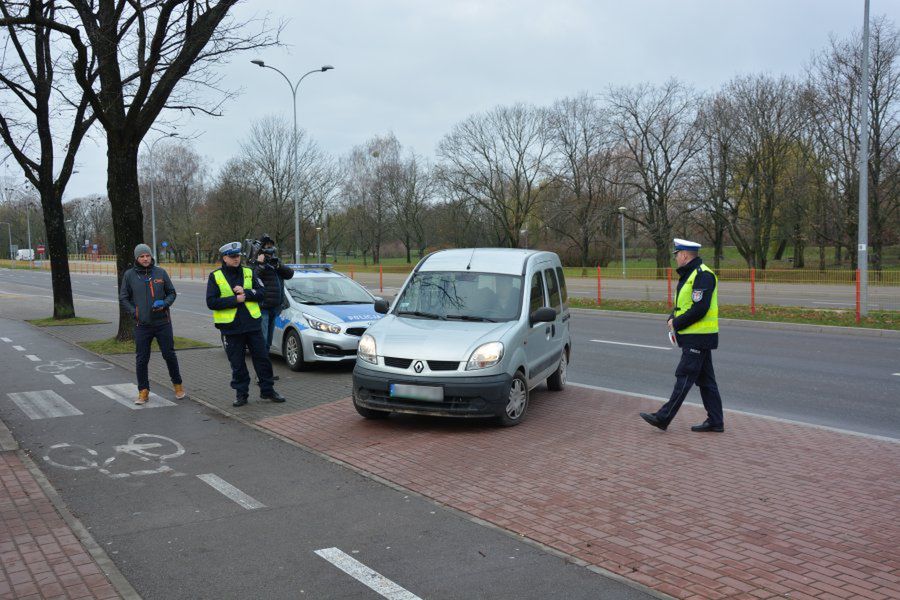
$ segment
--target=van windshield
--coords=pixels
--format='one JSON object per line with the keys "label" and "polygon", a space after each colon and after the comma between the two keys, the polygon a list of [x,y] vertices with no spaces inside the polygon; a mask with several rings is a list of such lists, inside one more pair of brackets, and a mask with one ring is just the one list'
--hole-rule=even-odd
{"label": "van windshield", "polygon": [[419,272],[414,275],[396,303],[395,315],[415,318],[495,322],[517,320],[521,312],[522,276],[487,273],[457,272]]}

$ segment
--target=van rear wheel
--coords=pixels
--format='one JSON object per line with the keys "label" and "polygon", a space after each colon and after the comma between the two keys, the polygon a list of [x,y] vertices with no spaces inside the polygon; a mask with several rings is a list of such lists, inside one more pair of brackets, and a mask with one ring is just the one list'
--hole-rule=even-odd
{"label": "van rear wheel", "polygon": [[552,391],[562,391],[565,389],[567,374],[568,358],[566,349],[564,348],[562,352],[558,368],[555,372],[548,377],[547,382],[548,389]]}
{"label": "van rear wheel", "polygon": [[517,371],[511,382],[506,405],[502,414],[497,417],[498,424],[505,427],[509,427],[517,425],[521,422],[525,415],[528,407],[529,393],[527,382],[521,371]]}

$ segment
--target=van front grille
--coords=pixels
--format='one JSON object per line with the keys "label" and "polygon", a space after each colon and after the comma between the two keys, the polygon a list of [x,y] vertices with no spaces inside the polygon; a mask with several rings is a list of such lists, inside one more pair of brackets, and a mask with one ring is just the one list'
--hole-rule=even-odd
{"label": "van front grille", "polygon": [[412,362],[412,359],[400,358],[394,357],[390,357],[384,356],[384,362],[385,366],[403,369],[408,369]]}

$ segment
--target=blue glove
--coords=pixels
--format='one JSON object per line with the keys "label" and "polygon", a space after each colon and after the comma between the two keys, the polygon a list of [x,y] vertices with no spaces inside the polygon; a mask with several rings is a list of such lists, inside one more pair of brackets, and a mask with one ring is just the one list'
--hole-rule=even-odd
{"label": "blue glove", "polygon": [[153,310],[157,311],[166,309],[165,308],[165,302],[162,300],[155,300],[152,305]]}

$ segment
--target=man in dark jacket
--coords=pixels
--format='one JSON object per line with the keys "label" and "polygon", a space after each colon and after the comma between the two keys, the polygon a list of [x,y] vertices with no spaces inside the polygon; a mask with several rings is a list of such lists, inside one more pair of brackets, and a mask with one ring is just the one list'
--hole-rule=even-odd
{"label": "man in dark jacket", "polygon": [[639,413],[644,420],[661,430],[665,430],[680,408],[692,386],[696,383],[700,390],[702,402],[707,412],[707,419],[704,423],[691,427],[694,432],[724,432],[724,424],[722,404],[713,368],[711,351],[718,347],[718,319],[717,278],[698,255],[700,243],[675,238],[675,255],[679,277],[674,308],[668,319],[668,326],[682,350],[682,356],[676,371],[676,384],[668,402],[655,413]]}
{"label": "man in dark jacket", "polygon": [[134,334],[136,355],[136,370],[139,394],[135,404],[144,405],[149,400],[149,389],[148,366],[150,357],[152,340],[156,339],[167,366],[170,378],[173,384],[176,398],[181,399],[185,397],[179,366],[174,348],[174,339],[169,309],[176,299],[176,291],[166,271],[154,264],[149,245],[139,244],[134,249],[135,265],[124,273],[119,294],[120,307],[134,316],[135,324]]}
{"label": "man in dark jacket", "polygon": [[225,347],[232,371],[231,387],[236,391],[235,407],[244,406],[248,400],[250,379],[245,360],[245,349],[249,348],[253,365],[259,382],[261,398],[284,403],[284,398],[274,390],[272,366],[260,326],[261,311],[258,304],[265,294],[259,281],[253,278],[251,269],[241,266],[241,243],[232,242],[221,246],[222,267],[211,272],[208,281],[206,297],[207,307],[212,310],[215,326],[222,331]]}
{"label": "man in dark jacket", "polygon": [[260,302],[261,316],[261,326],[265,340],[265,348],[270,348],[275,326],[275,321],[281,311],[284,289],[283,281],[292,278],[294,274],[292,269],[283,265],[275,254],[276,249],[274,240],[266,234],[260,237],[261,249],[253,269],[254,278],[259,279],[264,288],[264,299]]}

